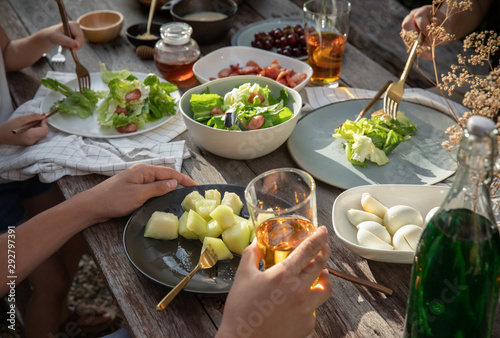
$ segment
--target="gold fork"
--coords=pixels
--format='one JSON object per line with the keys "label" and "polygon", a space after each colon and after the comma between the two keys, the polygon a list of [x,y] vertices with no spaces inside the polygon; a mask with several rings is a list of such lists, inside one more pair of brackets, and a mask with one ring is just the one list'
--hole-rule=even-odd
{"label": "gold fork", "polygon": [[[91,85],[90,80],[90,75],[88,71],[79,61],[74,50],[70,49],[71,53],[76,65],[76,72],[78,80],[78,86],[81,93],[82,88],[90,88]],[[69,26],[67,14],[62,0],[56,0],[58,5],[61,18],[64,29],[66,35],[72,38],[71,30]]]}
{"label": "gold fork", "polygon": [[167,306],[184,287],[191,279],[194,275],[197,272],[201,269],[207,269],[213,267],[217,262],[217,258],[213,249],[208,245],[202,253],[199,261],[196,267],[178,284],[157,304],[156,309],[158,311],[163,311]]}
{"label": "gold fork", "polygon": [[392,118],[396,120],[397,116],[398,107],[404,92],[404,84],[415,59],[417,54],[416,52],[418,47],[422,43],[423,39],[422,33],[420,33],[417,39],[414,43],[411,50],[407,61],[402,74],[400,80],[390,85],[387,90],[384,97],[384,101],[383,108],[384,112]]}

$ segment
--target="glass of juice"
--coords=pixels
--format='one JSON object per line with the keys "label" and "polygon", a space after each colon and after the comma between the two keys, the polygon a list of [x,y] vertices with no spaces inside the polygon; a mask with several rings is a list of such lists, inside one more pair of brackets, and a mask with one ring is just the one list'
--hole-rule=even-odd
{"label": "glass of juice", "polygon": [[269,268],[285,259],[300,243],[316,230],[317,224],[316,185],[311,175],[304,171],[293,168],[282,168],[265,172],[251,181],[244,192],[251,219],[253,223],[258,245],[262,255],[265,268]]}
{"label": "glass of juice", "polygon": [[346,0],[310,0],[305,3],[303,9],[304,12],[303,21],[304,32],[307,44],[308,56],[308,64],[313,68],[313,74],[310,81],[314,84],[323,85],[333,88],[337,87],[340,76],[341,64],[348,33],[351,8],[351,3]]}

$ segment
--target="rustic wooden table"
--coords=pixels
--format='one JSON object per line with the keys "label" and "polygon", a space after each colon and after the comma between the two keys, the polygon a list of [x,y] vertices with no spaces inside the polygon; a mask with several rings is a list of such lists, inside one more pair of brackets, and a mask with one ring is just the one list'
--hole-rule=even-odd
{"label": "rustic wooden table", "polygon": [[[183,292],[161,313],[155,311],[155,305],[170,289],[147,279],[129,263],[122,244],[123,231],[127,217],[98,225],[83,231],[91,252],[118,304],[130,330],[137,337],[200,337],[213,336],[221,322],[226,295],[207,295]],[[318,309],[314,337],[396,337],[402,335],[411,265],[381,263],[360,258],[341,244],[332,231],[331,211],[334,200],[343,191],[318,181],[318,215],[320,223],[329,226],[332,254],[327,266],[392,287],[393,296],[387,296],[333,276],[334,291],[331,299]],[[408,11],[394,0],[352,0],[353,8],[349,41],[345,54],[341,78],[342,85],[376,90],[388,80],[394,80],[399,76],[406,59],[405,49],[399,37],[400,23]],[[115,9],[125,16],[124,28],[117,40],[104,44],[87,43],[78,53],[80,61],[93,73],[99,70],[98,61],[102,61],[111,69],[127,69],[140,72],[156,72],[153,61],[145,61],[138,58],[125,36],[125,27],[146,20],[149,11],[134,0],[97,0],[75,1],[65,0],[68,17],[74,20],[87,11],[101,9]],[[185,140],[192,156],[184,161],[182,170],[200,184],[222,183],[244,185],[257,175],[267,170],[280,167],[297,167],[284,145],[269,155],[250,161],[227,160],[203,151],[194,144],[188,132],[184,132],[177,139]],[[0,3],[0,22],[12,39],[19,38],[60,21],[56,3],[52,0],[2,1]],[[301,18],[303,0],[245,0],[239,8],[233,27],[225,38],[217,44],[202,46],[202,54],[230,44],[230,37],[244,26],[262,20],[276,18]],[[74,61],[52,65],[44,58],[33,66],[8,76],[14,101],[18,105],[32,98],[47,70],[74,72]],[[105,177],[97,175],[62,178],[59,183],[67,198],[100,183]],[[456,54],[457,46],[453,45],[440,50],[442,69],[448,65],[451,57]],[[413,70],[408,81],[409,86],[429,87],[429,85],[421,74]],[[167,10],[155,13],[155,21],[162,22],[172,21]],[[421,64],[422,68],[430,73],[430,64]],[[500,329],[495,327],[495,335],[500,335]]]}

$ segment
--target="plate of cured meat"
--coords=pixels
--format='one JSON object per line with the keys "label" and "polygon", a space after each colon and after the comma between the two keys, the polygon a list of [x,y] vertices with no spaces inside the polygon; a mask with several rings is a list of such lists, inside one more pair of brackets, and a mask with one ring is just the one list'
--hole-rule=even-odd
{"label": "plate of cured meat", "polygon": [[250,47],[238,46],[232,46],[219,49],[205,56],[196,62],[193,67],[194,74],[201,83],[205,83],[211,80],[224,77],[238,75],[257,75],[269,77],[289,87],[299,91],[306,86],[310,79],[313,72],[311,67],[305,62],[286,56],[271,52]]}

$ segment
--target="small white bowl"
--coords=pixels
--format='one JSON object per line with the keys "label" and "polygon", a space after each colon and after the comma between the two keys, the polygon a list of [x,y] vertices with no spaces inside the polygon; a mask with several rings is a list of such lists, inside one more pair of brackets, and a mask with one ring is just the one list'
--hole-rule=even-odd
{"label": "small white bowl", "polygon": [[408,205],[418,210],[424,218],[431,209],[442,204],[449,190],[449,187],[443,186],[411,185],[367,185],[355,187],[345,191],[338,196],[334,203],[332,213],[332,220],[335,233],[345,246],[358,255],[367,259],[383,262],[412,264],[414,260],[414,251],[388,250],[374,249],[358,245],[357,239],[357,230],[349,221],[347,217],[347,210],[352,209],[363,210],[361,204],[361,195],[364,193],[369,193],[388,208],[397,205]]}
{"label": "small white bowl", "polygon": [[272,52],[251,47],[239,46],[232,46],[218,49],[201,58],[194,64],[193,69],[196,78],[202,83],[210,82],[210,78],[218,78],[218,74],[221,70],[237,64],[241,67],[245,66],[248,61],[255,61],[261,68],[269,66],[275,59],[282,66],[288,69],[292,69],[296,72],[306,74],[307,78],[294,88],[297,92],[304,88],[309,81],[313,73],[312,68],[305,62],[286,56]]}
{"label": "small white bowl", "polygon": [[[292,132],[298,120],[302,106],[302,100],[299,93],[268,78],[257,76],[233,76],[211,81],[186,91],[180,99],[179,107],[189,132],[198,145],[208,151],[219,156],[231,159],[244,160],[260,157],[268,154],[280,147],[288,138]],[[208,89],[211,93],[218,94],[223,97],[235,87],[248,82],[270,87],[272,97],[278,97],[282,89],[286,89],[289,94],[289,99],[286,105],[294,114],[291,119],[283,123],[269,128],[245,131],[226,130],[211,128],[192,119],[193,114],[190,100],[192,94],[200,94]]]}

